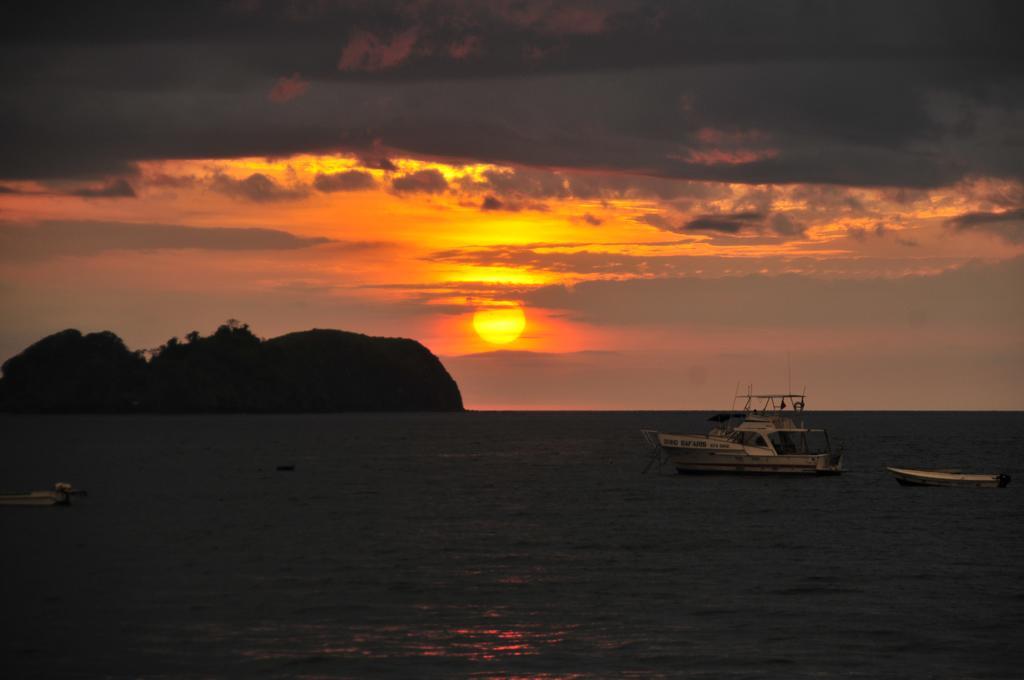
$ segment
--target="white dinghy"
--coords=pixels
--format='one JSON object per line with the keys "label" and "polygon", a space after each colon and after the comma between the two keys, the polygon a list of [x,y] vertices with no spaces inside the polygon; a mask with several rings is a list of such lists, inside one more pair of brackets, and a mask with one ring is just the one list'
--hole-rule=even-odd
{"label": "white dinghy", "polygon": [[84,491],[74,489],[71,484],[60,482],[55,484],[53,491],[0,491],[0,505],[19,506],[37,506],[70,505],[71,495],[85,495]]}
{"label": "white dinghy", "polygon": [[998,488],[1007,486],[1011,480],[1010,476],[1002,473],[994,474],[973,474],[956,471],[899,468],[887,467],[887,471],[893,476],[900,485],[907,486],[981,487]]}

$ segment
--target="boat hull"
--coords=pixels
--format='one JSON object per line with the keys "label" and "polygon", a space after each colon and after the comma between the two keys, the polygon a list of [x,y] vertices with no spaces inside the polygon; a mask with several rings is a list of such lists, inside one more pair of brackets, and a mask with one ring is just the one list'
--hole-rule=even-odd
{"label": "boat hull", "polygon": [[66,505],[70,503],[70,498],[67,493],[60,491],[37,491],[33,492],[9,493],[0,493],[0,506],[41,506]]}
{"label": "boat hull", "polygon": [[1010,476],[1003,474],[974,474],[952,473],[929,470],[922,470],[895,468],[886,468],[901,486],[926,486],[972,488],[999,488],[1007,486],[1010,481]]}
{"label": "boat hull", "polygon": [[793,455],[756,455],[683,451],[678,453],[669,451],[669,455],[672,463],[680,474],[727,474],[772,475],[780,474],[833,475],[841,474],[841,456],[837,454]]}

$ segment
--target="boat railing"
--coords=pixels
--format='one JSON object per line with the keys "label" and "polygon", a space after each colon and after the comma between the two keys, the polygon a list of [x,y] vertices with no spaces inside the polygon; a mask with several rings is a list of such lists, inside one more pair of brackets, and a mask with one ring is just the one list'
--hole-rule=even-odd
{"label": "boat railing", "polygon": [[744,412],[766,415],[776,415],[787,411],[792,412],[799,412],[804,410],[806,394],[800,393],[753,394],[748,392],[747,394],[735,394],[734,399],[734,405],[737,400],[745,400]]}
{"label": "boat railing", "polygon": [[659,436],[659,432],[655,430],[643,429],[641,432],[647,445],[653,449],[657,449],[661,447]]}
{"label": "boat railing", "polygon": [[658,431],[646,429],[642,429],[641,432],[650,450],[650,457],[648,462],[642,471],[645,475],[656,463],[659,469],[668,461],[668,454],[661,445]]}

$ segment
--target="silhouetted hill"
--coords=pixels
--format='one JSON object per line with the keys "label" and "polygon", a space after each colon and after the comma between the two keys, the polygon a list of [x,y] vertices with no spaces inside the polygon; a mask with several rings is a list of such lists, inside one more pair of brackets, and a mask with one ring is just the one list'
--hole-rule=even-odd
{"label": "silhouetted hill", "polygon": [[350,332],[316,329],[262,341],[245,326],[231,321],[206,338],[191,332],[183,342],[174,337],[153,353],[148,363],[141,352],[131,352],[115,334],[106,332],[83,335],[76,330],[66,330],[43,339],[3,364],[0,382],[0,410],[28,412],[312,412],[426,410],[442,411],[463,410],[459,388],[436,356],[415,340],[372,337]]}
{"label": "silhouetted hill", "polygon": [[118,336],[108,331],[83,335],[77,330],[69,329],[44,338],[2,365],[3,376],[0,380],[0,404],[3,410],[45,412],[118,412],[134,409],[145,389],[147,364],[140,355],[129,351]]}
{"label": "silhouetted hill", "polygon": [[[436,356],[417,341],[400,338],[376,338],[354,333],[335,330],[315,329],[309,331],[293,333],[269,340],[264,344],[279,375],[288,399],[299,406],[299,410],[409,410],[408,404],[435,404],[432,410],[462,410],[462,402],[458,387]],[[358,361],[349,360],[345,357],[359,357]]]}

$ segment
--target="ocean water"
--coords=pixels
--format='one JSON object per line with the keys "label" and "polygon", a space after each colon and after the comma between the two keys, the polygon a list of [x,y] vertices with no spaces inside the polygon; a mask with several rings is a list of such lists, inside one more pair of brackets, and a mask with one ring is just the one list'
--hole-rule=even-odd
{"label": "ocean water", "polygon": [[[41,488],[66,480],[90,492],[69,508],[0,508],[0,675],[7,677],[401,677],[1024,678],[1024,413],[817,413],[807,419],[846,445],[846,475],[815,478],[642,475],[645,458],[639,428],[705,432],[707,413],[504,413],[278,416],[0,416],[0,489]],[[1006,489],[903,488],[881,471],[885,463],[1008,472],[1016,478]]]}

